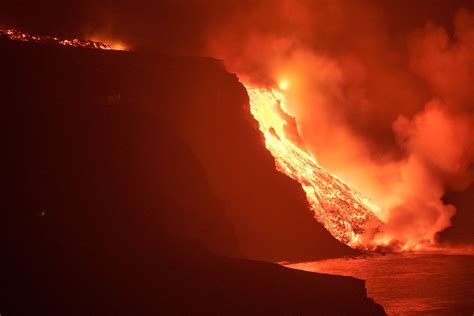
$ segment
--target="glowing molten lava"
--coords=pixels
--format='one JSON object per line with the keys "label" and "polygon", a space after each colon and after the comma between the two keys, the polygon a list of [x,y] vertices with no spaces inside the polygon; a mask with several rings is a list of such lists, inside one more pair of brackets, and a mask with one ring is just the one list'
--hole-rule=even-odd
{"label": "glowing molten lava", "polygon": [[368,199],[345,184],[335,176],[329,173],[319,165],[312,155],[297,145],[290,134],[289,126],[292,119],[285,110],[285,98],[282,91],[288,87],[288,83],[284,82],[279,84],[281,90],[251,87],[246,85],[250,101],[250,109],[253,116],[258,121],[260,130],[264,134],[266,147],[275,158],[276,168],[281,172],[300,183],[306,194],[311,209],[314,213],[314,217],[338,240],[353,247],[366,248],[371,241],[364,240],[364,235],[373,233],[382,223],[376,215],[380,209]]}
{"label": "glowing molten lava", "polygon": [[121,43],[106,43],[98,41],[87,40],[79,39],[60,39],[56,37],[31,35],[14,29],[4,29],[0,28],[0,34],[5,36],[12,40],[19,41],[31,42],[44,43],[53,43],[65,46],[79,47],[96,49],[107,50],[126,50],[126,46]]}

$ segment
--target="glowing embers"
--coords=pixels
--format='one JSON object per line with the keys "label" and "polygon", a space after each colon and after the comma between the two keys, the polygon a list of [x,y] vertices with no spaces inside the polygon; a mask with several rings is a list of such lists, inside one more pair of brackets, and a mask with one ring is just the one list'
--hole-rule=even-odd
{"label": "glowing embers", "polygon": [[338,240],[353,247],[365,248],[370,247],[364,239],[365,234],[371,235],[382,223],[376,215],[380,209],[375,205],[371,201],[345,184],[336,177],[322,168],[312,156],[294,141],[295,137],[290,128],[293,118],[285,112],[285,98],[281,90],[258,88],[246,85],[250,101],[250,109],[253,116],[258,121],[260,130],[264,134],[266,147],[275,158],[276,168],[301,184],[306,194],[310,207],[314,212],[315,218]]}
{"label": "glowing embers", "polygon": [[116,47],[112,44],[106,44],[106,43],[88,40],[76,39],[60,39],[56,37],[46,36],[39,36],[27,34],[14,29],[0,29],[0,35],[4,35],[12,40],[19,41],[25,41],[43,43],[54,43],[65,46],[79,47],[95,49],[108,50],[125,50],[125,45],[120,44]]}

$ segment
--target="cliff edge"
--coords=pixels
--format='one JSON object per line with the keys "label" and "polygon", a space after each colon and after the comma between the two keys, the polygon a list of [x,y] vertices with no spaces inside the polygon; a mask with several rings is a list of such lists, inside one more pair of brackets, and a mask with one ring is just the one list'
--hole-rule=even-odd
{"label": "cliff edge", "polygon": [[70,48],[46,44],[15,42],[0,38],[0,62],[2,69],[2,133],[5,198],[2,214],[6,237],[2,265],[2,278],[6,282],[0,305],[4,314],[154,314],[160,312],[203,314],[289,314],[384,314],[383,309],[367,297],[363,281],[348,277],[332,276],[293,270],[273,264],[242,259],[231,259],[225,256],[291,260],[351,253],[346,247],[339,244],[312,219],[297,185],[274,170],[272,158],[263,148],[263,141],[246,112],[246,94],[236,77],[227,73],[221,63],[215,60]]}

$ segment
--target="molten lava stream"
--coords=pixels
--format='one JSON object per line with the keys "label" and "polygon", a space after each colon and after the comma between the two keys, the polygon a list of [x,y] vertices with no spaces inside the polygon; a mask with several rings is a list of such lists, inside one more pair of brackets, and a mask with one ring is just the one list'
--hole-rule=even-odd
{"label": "molten lava stream", "polygon": [[372,248],[370,237],[382,223],[376,215],[379,211],[378,207],[360,193],[352,189],[335,176],[328,172],[318,164],[311,154],[297,146],[287,132],[288,120],[292,119],[285,111],[285,97],[282,90],[253,87],[245,84],[250,100],[250,111],[254,118],[258,121],[260,130],[264,135],[266,147],[274,157],[277,170],[297,181],[301,184],[315,218],[338,240],[354,248]]}
{"label": "molten lava stream", "polygon": [[0,28],[0,34],[7,37],[12,40],[17,41],[29,42],[46,43],[53,43],[58,44],[63,46],[80,47],[85,48],[107,50],[127,50],[125,45],[119,42],[113,43],[105,43],[101,41],[97,41],[80,39],[61,39],[56,37],[46,36],[33,35],[13,29],[6,29]]}

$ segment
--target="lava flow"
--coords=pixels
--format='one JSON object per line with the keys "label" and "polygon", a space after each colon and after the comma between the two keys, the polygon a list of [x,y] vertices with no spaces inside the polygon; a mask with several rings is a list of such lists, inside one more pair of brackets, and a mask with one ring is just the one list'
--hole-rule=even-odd
{"label": "lava flow", "polygon": [[284,87],[280,90],[254,87],[246,85],[250,101],[250,111],[259,124],[260,131],[264,134],[266,147],[275,159],[276,168],[281,172],[300,183],[305,192],[311,209],[314,213],[314,217],[338,240],[354,248],[365,248],[369,247],[363,235],[373,233],[379,226],[383,224],[376,214],[379,212],[379,207],[361,194],[351,188],[319,165],[312,155],[295,144],[288,132],[289,120],[293,118],[285,112],[285,97],[283,93]]}
{"label": "lava flow", "polygon": [[33,35],[26,33],[13,29],[6,29],[0,28],[0,34],[5,36],[12,40],[19,41],[29,42],[46,43],[51,43],[58,44],[64,46],[81,47],[86,48],[106,50],[126,50],[124,45],[121,43],[105,43],[100,41],[96,41],[79,39],[62,39],[55,37],[49,36],[45,36]]}

